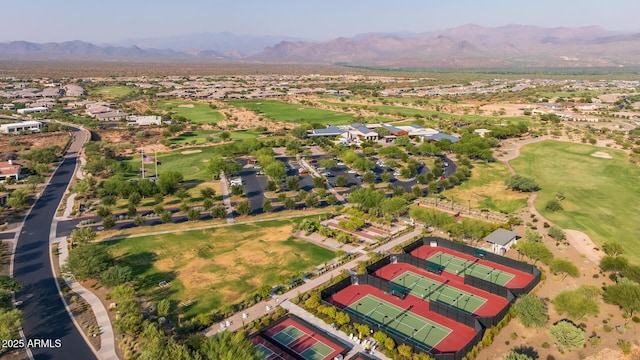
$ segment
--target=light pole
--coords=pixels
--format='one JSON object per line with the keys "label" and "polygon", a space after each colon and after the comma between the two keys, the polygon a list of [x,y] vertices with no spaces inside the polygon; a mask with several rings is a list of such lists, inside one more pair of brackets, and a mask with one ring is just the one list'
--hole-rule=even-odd
{"label": "light pole", "polygon": [[468,204],[468,214],[471,215],[471,199],[469,199]]}

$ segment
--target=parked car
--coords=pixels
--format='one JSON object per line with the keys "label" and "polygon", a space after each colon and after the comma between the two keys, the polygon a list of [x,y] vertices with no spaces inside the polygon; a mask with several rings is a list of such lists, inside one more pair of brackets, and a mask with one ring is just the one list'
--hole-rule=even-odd
{"label": "parked car", "polygon": [[355,174],[358,172],[354,170],[348,170],[347,173],[351,174]]}
{"label": "parked car", "polygon": [[400,173],[398,172],[393,172],[393,175],[396,176],[400,176]]}
{"label": "parked car", "polygon": [[311,163],[314,164],[312,163],[317,163],[317,160],[315,159],[313,159],[308,162]]}
{"label": "parked car", "polygon": [[324,167],[318,167],[317,170],[320,171],[326,170],[326,168]]}
{"label": "parked car", "polygon": [[344,162],[337,162],[337,165],[340,166],[344,166],[345,165]]}
{"label": "parked car", "polygon": [[327,177],[332,177],[333,175],[332,173],[327,171],[328,172],[324,172],[320,174],[324,176]]}

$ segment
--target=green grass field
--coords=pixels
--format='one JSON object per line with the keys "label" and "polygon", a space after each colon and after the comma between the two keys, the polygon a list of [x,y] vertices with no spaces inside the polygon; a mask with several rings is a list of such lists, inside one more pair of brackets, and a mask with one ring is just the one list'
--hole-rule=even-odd
{"label": "green grass field", "polygon": [[[184,313],[187,318],[217,310],[240,301],[261,286],[266,285],[273,286],[284,283],[293,276],[308,270],[333,258],[335,253],[290,236],[292,228],[299,219],[263,222],[258,225],[241,225],[142,237],[107,242],[118,263],[132,268],[141,295],[152,299],[169,298],[176,305],[188,300],[193,300],[194,304],[184,309]],[[169,281],[169,286],[161,288],[157,285],[162,281]]]}
{"label": "green grass field", "polygon": [[[206,180],[211,179],[211,175],[207,171],[207,161],[216,154],[217,149],[214,145],[210,147],[186,148],[164,153],[157,153],[157,159],[161,163],[158,167],[159,173],[170,170],[179,172],[183,174],[185,180]],[[132,169],[139,169],[141,165],[141,155],[137,154],[132,159],[127,161]],[[154,164],[146,164],[145,168],[150,176],[155,170]],[[153,157],[153,153],[148,155]],[[135,173],[130,175],[134,177]]]}
{"label": "green grass field", "polygon": [[168,111],[184,117],[196,124],[209,124],[224,120],[224,116],[219,112],[214,110],[207,104],[194,102],[175,100],[166,100],[164,101],[159,101],[156,105],[158,109]]}
{"label": "green grass field", "polygon": [[246,108],[252,110],[258,114],[262,114],[274,121],[281,121],[301,123],[315,123],[341,125],[351,123],[353,115],[334,111],[307,107],[295,104],[290,104],[274,100],[231,100],[228,104],[237,107]]}
{"label": "green grass field", "polygon": [[[541,188],[535,203],[536,208],[546,217],[563,228],[580,230],[586,233],[599,245],[608,240],[619,240],[625,247],[627,255],[636,263],[640,263],[640,238],[636,235],[640,234],[640,224],[636,217],[640,210],[640,168],[627,160],[627,155],[621,151],[585,145],[553,141],[546,141],[522,147],[520,158],[512,160],[511,164],[519,174],[535,177]],[[563,193],[566,199],[561,202],[564,210],[554,213],[545,209],[545,204],[559,192]],[[590,156],[599,150],[610,155],[613,159],[607,159]]]}
{"label": "green grass field", "polygon": [[[188,145],[194,145],[210,143],[211,137],[215,137],[222,132],[218,130],[197,130],[193,131],[188,131],[170,139],[171,142],[175,144]],[[230,138],[234,140],[242,140],[256,138],[260,135],[257,131],[251,129],[247,130],[238,130],[230,132],[231,137]]]}
{"label": "green grass field", "polygon": [[94,89],[90,90],[90,95],[95,96],[99,96],[107,98],[114,98],[128,95],[134,91],[132,88],[124,86],[101,86],[103,87],[98,87]]}
{"label": "green grass field", "polygon": [[513,213],[520,209],[526,207],[527,203],[528,194],[513,191],[506,189],[505,180],[511,175],[503,162],[477,162],[473,164],[472,176],[460,185],[446,191],[443,195],[454,197],[458,203],[466,203],[471,199],[471,206],[477,208],[485,208],[505,213]]}

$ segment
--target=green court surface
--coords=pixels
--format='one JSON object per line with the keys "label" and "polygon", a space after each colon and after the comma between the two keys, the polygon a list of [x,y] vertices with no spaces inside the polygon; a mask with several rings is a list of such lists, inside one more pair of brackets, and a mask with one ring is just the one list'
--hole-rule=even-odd
{"label": "green court surface", "polygon": [[272,336],[273,339],[286,346],[303,336],[305,333],[294,326],[289,326]]}
{"label": "green court surface", "polygon": [[[334,349],[321,342],[317,341],[314,344],[305,349],[302,353],[298,353],[302,357],[307,360],[322,360],[334,352]],[[289,326],[287,327],[271,337],[278,342],[285,346],[289,347],[290,344],[304,336],[310,336],[308,334],[294,326]],[[289,349],[297,353],[297,352],[294,348]]]}
{"label": "green court surface", "polygon": [[275,353],[262,344],[257,344],[259,345],[254,346],[257,350],[263,354],[265,359],[267,359],[271,356],[275,354]]}
{"label": "green court surface", "polygon": [[407,271],[394,278],[391,282],[409,289],[412,295],[425,299],[442,302],[466,312],[472,314],[488,300],[470,293],[431,279],[419,275],[411,271]]}
{"label": "green court surface", "polygon": [[429,351],[433,348],[452,332],[452,330],[413,313],[408,309],[404,309],[369,294],[345,308],[347,312],[361,316],[369,320],[371,324],[378,325],[379,328],[391,333],[403,339],[408,339],[412,338],[418,345],[423,344],[422,349]]}
{"label": "green court surface", "polygon": [[469,275],[503,286],[516,276],[501,270],[489,267],[478,263],[478,259],[474,260],[466,260],[444,252],[439,252],[426,259],[426,260],[445,267],[445,271],[458,275]]}
{"label": "green court surface", "polygon": [[298,354],[304,358],[304,359],[309,360],[320,360],[324,359],[332,353],[334,352],[334,349],[321,342],[317,342],[302,352],[302,353]]}

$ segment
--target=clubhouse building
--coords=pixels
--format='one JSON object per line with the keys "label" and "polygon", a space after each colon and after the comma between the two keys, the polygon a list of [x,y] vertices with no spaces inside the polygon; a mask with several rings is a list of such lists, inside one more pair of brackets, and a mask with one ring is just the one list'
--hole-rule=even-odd
{"label": "clubhouse building", "polygon": [[[406,136],[412,139],[423,141],[435,142],[444,139],[448,139],[453,143],[459,140],[457,137],[447,134],[441,133],[437,130],[430,128],[425,128],[414,124],[406,126],[394,126],[386,123],[372,124],[359,124],[355,124],[339,126],[333,125],[329,125],[323,129],[308,130],[307,137],[317,137],[340,138],[345,143],[353,143],[358,144],[364,141],[375,141],[384,140],[389,143],[394,140],[399,136]],[[390,134],[385,136],[380,135],[381,132]],[[377,129],[383,129],[387,131],[380,131]]]}

